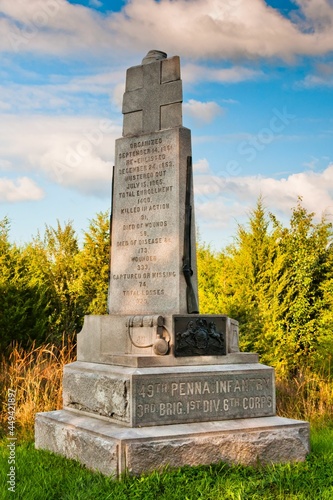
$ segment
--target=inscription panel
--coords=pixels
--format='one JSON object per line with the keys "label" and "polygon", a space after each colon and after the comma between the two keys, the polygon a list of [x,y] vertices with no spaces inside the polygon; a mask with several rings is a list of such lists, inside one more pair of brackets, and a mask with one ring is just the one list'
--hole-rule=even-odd
{"label": "inscription panel", "polygon": [[133,377],[133,426],[158,425],[203,421],[225,420],[237,418],[249,418],[275,415],[274,375],[272,369],[245,372],[185,374],[165,375],[154,376],[153,381],[150,376]]}
{"label": "inscription panel", "polygon": [[181,255],[180,242],[184,240],[180,233],[180,197],[181,189],[179,130],[168,130],[148,135],[120,139],[116,141],[116,159],[113,200],[111,266],[109,308],[110,313],[138,314],[143,313],[175,312],[179,310],[179,284],[181,268]]}

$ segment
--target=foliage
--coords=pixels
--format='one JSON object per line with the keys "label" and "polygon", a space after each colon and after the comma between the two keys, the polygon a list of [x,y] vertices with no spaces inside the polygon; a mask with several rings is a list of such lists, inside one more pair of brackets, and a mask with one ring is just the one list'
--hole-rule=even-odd
{"label": "foliage", "polygon": [[[62,377],[64,365],[75,360],[75,340],[64,336],[60,347],[50,344],[24,349],[18,345],[14,346],[8,359],[4,355],[0,360],[0,426],[5,432],[6,422],[7,393],[9,389],[16,391],[16,420],[18,431],[30,434],[33,432],[34,420],[36,412],[62,409]],[[282,416],[310,421],[313,426],[319,427],[330,424],[333,428],[333,383],[323,374],[317,374],[308,370],[288,379],[277,378],[277,413]]]}
{"label": "foliage", "polygon": [[[261,198],[250,214],[248,224],[238,228],[234,244],[219,252],[215,252],[207,245],[200,243],[198,249],[199,298],[201,313],[227,314],[240,322],[240,349],[259,353],[262,362],[276,367],[278,376],[288,378],[301,375],[307,369],[328,374],[333,350],[333,264],[332,227],[324,217],[318,222],[302,205],[301,198],[292,212],[289,227],[284,227],[264,206]],[[71,221],[53,228],[46,226],[43,238],[39,235],[30,243],[20,248],[9,242],[10,223],[6,217],[0,224],[0,347],[4,350],[15,341],[26,347],[51,342],[60,344],[64,334],[70,336],[81,329],[84,314],[103,314],[107,312],[107,296],[109,273],[110,240],[109,235],[109,213],[98,213],[90,223],[81,249]]]}
{"label": "foliage", "polygon": [[289,228],[283,227],[273,214],[268,214],[260,198],[256,207],[251,213],[247,227],[239,226],[235,243],[219,253],[213,253],[208,246],[201,245],[198,250],[199,290],[202,313],[224,313],[240,321],[240,342],[242,350],[258,352],[262,361],[275,367],[279,375],[287,377],[302,373],[306,368],[318,372],[324,368],[328,374],[333,350],[333,303],[333,250],[330,244],[333,229],[324,216],[320,222],[314,223],[314,214],[306,211],[300,200],[293,210]]}
{"label": "foliage", "polygon": [[4,349],[14,340],[23,341],[25,345],[36,339],[41,332],[43,332],[42,338],[44,338],[47,326],[48,308],[48,298],[41,290],[37,277],[30,276],[27,272],[28,260],[25,253],[15,246],[10,244],[8,238],[10,225],[8,219],[5,218],[0,224],[0,330],[1,334],[0,339],[0,346]]}
{"label": "foliage", "polygon": [[276,384],[276,395],[277,415],[284,417],[309,421],[313,427],[322,428],[329,426],[333,427],[333,384],[331,379],[324,373],[317,373],[308,368],[301,372],[297,376],[286,378],[277,377]]}
{"label": "foliage", "polygon": [[91,221],[88,231],[84,235],[83,249],[79,248],[78,239],[71,222],[61,225],[58,220],[56,229],[46,225],[43,237],[38,233],[33,241],[20,248],[9,242],[10,223],[6,217],[0,223],[0,348],[4,351],[16,342],[25,348],[34,344],[39,345],[49,342],[60,344],[64,334],[70,336],[82,328],[84,314],[101,314],[106,312],[109,262],[109,217],[107,212],[98,214],[95,220]]}
{"label": "foliage", "polygon": [[107,311],[107,301],[110,261],[110,245],[109,222],[109,212],[101,212],[90,222],[89,229],[84,236],[84,243],[83,250],[77,256],[77,265],[80,271],[76,286],[81,299],[84,305],[85,314],[105,314]]}
{"label": "foliage", "polygon": [[[250,467],[221,463],[209,466],[186,467],[155,472],[137,477],[124,477],[119,481],[88,470],[74,461],[40,450],[35,450],[32,443],[24,441],[17,444],[16,451],[16,483],[15,498],[25,500],[59,500],[89,499],[100,500],[128,500],[133,499],[158,500],[234,500],[274,500],[330,500],[333,495],[333,430],[325,430],[312,433],[312,452],[304,463]],[[0,442],[0,499],[10,498],[6,486],[6,474],[8,470],[6,440]]]}
{"label": "foliage", "polygon": [[74,285],[77,279],[79,271],[76,265],[75,259],[79,252],[77,237],[71,223],[67,222],[62,228],[58,220],[56,229],[46,226],[43,247],[48,263],[48,279],[49,285],[54,294],[53,309],[50,323],[60,334],[74,332],[81,328],[82,320],[83,310],[78,300],[78,294]]}
{"label": "foliage", "polygon": [[224,295],[224,283],[221,275],[221,271],[224,267],[223,258],[224,258],[223,253],[219,254],[211,249],[212,248],[203,243],[198,245],[197,250],[197,254],[199,293],[199,300],[200,310],[207,314],[216,314],[223,310],[224,305],[220,305],[220,300]]}

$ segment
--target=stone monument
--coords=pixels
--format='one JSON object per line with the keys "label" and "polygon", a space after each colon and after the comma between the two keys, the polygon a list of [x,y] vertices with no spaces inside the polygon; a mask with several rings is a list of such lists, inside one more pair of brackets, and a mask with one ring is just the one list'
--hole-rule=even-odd
{"label": "stone monument", "polygon": [[78,460],[90,468],[118,476],[122,473],[138,474],[166,466],[198,465],[224,461],[248,464],[295,461],[304,460],[309,450],[309,425],[305,422],[276,417],[274,370],[259,363],[257,354],[238,352],[238,322],[224,315],[200,315],[198,306],[192,171],[191,132],[182,126],[182,87],[179,56],[168,58],[164,52],[150,51],[140,65],[128,68],[123,103],[123,137],[116,141],[112,193],[110,286],[109,291],[109,314],[100,316],[86,316],[82,331],[78,334],[77,361],[65,366],[63,382],[63,410],[36,414],[36,446]]}

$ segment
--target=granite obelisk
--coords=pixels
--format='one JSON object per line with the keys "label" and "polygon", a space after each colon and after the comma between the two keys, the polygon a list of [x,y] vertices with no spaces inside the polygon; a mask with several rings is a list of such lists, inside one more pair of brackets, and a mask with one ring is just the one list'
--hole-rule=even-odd
{"label": "granite obelisk", "polygon": [[112,194],[110,287],[108,300],[109,314],[98,316],[86,316],[82,331],[78,334],[77,361],[64,367],[62,410],[36,414],[36,446],[76,459],[90,468],[118,476],[124,472],[138,474],[169,465],[173,466],[205,464],[222,461],[250,464],[304,460],[309,448],[309,425],[305,422],[276,417],[274,369],[259,363],[257,354],[240,352],[238,345],[238,322],[224,315],[199,315],[195,244],[191,131],[182,125],[182,87],[179,56],[168,58],[163,51],[150,51],[140,65],[128,68],[123,103],[124,124],[123,136],[117,140]]}
{"label": "granite obelisk", "polygon": [[[195,249],[195,232],[193,212],[190,222],[186,224],[186,196],[188,200],[187,211],[193,207],[193,196],[191,164],[191,132],[182,126],[182,83],[180,77],[180,62],[177,56],[167,59],[165,53],[151,50],[140,65],[127,69],[126,88],[123,100],[124,125],[123,138],[116,140],[116,149],[113,188],[111,273],[109,299],[109,314],[170,314],[198,312],[195,250],[190,255],[190,248]],[[185,268],[187,258],[189,270]],[[186,246],[186,235],[189,242]]]}

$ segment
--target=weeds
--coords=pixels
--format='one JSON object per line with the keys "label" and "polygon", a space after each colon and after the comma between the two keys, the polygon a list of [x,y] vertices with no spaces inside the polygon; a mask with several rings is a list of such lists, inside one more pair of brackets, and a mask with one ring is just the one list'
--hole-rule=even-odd
{"label": "weeds", "polygon": [[0,423],[5,424],[8,388],[16,391],[16,423],[20,432],[32,432],[33,428],[35,413],[62,408],[62,374],[64,365],[72,362],[75,358],[75,344],[72,338],[63,338],[61,346],[47,345],[36,347],[26,350],[17,345],[12,348],[8,358],[2,357],[0,364],[1,368],[0,375],[0,402],[1,406]]}
{"label": "weeds", "polygon": [[309,421],[313,426],[321,428],[329,425],[333,426],[333,382],[330,378],[314,372],[309,369],[299,374],[297,377],[286,379],[278,379],[276,383],[277,397],[277,414],[281,416]]}
{"label": "weeds", "polygon": [[[5,424],[7,394],[8,388],[16,390],[16,402],[17,406],[16,421],[20,431],[31,433],[33,429],[35,413],[40,412],[54,410],[62,408],[62,375],[64,365],[75,360],[75,344],[73,338],[63,339],[61,347],[57,347],[50,344],[25,350],[18,346],[14,346],[8,358],[3,357],[0,361],[0,402],[2,411],[0,417],[0,424]],[[277,392],[277,414],[285,417],[306,420],[318,428],[333,426],[333,382],[330,378],[319,375],[308,370],[291,379],[278,379],[276,384]]]}
{"label": "weeds", "polygon": [[[27,351],[15,345],[7,360],[4,356],[0,361],[1,423],[5,423],[7,392],[9,388],[16,390],[17,413],[16,421],[21,430],[17,448],[17,485],[16,498],[24,500],[54,499],[71,500],[92,498],[116,500],[127,499],[192,500],[203,499],[208,500],[233,499],[242,500],[253,499],[282,500],[291,499],[306,500],[333,499],[333,482],[331,473],[333,465],[333,381],[308,371],[292,379],[277,381],[277,401],[278,415],[309,420],[314,427],[311,437],[311,453],[304,463],[277,465],[256,468],[218,464],[210,466],[188,467],[143,475],[137,478],[125,477],[121,482],[87,470],[77,462],[42,450],[34,450],[32,432],[35,413],[62,408],[62,378],[63,366],[75,360],[75,343],[70,339],[59,348],[53,345],[34,347]],[[0,500],[7,498],[8,443],[5,436],[0,442]]]}

